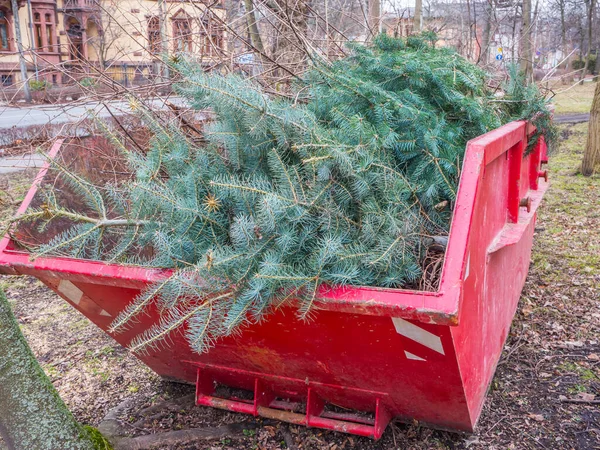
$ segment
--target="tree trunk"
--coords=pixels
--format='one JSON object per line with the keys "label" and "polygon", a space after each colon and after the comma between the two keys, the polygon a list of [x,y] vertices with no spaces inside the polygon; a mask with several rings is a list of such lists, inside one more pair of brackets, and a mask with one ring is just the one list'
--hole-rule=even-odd
{"label": "tree trunk", "polygon": [[581,171],[583,175],[588,176],[593,175],[596,164],[600,163],[600,82],[597,82],[596,85],[594,97],[590,113],[587,141],[583,158]]}
{"label": "tree trunk", "polygon": [[415,33],[419,33],[422,29],[422,0],[416,0],[415,5],[415,7],[413,19],[413,32]]}
{"label": "tree trunk", "polygon": [[[566,7],[566,0],[559,0],[558,5],[560,11],[561,33],[561,38],[562,58],[565,59],[566,57],[565,68],[565,75],[569,73],[570,67],[570,62],[571,58],[567,55],[569,54],[567,42],[566,31],[565,11]],[[562,78],[563,84],[567,82],[569,77],[567,76]]]}
{"label": "tree trunk", "polygon": [[308,0],[271,0],[263,4],[275,16],[279,18],[278,23],[274,27],[272,38],[273,45],[270,53],[273,60],[280,66],[271,73],[276,79],[277,89],[289,87],[290,73],[298,76],[302,74],[306,68],[311,49],[308,44]]}
{"label": "tree trunk", "polygon": [[586,0],[587,12],[587,20],[588,42],[588,46],[586,58],[582,76],[582,81],[584,80],[588,70],[593,44],[593,19],[595,3],[595,0]]}
{"label": "tree trunk", "polygon": [[[579,60],[580,66],[583,62],[583,52],[585,40],[585,28],[583,24],[584,23],[580,21],[579,26],[580,41],[579,48]],[[581,75],[580,78],[582,78]]]}
{"label": "tree trunk", "polygon": [[378,35],[380,31],[381,7],[380,0],[369,0],[369,25],[372,35]]}
{"label": "tree trunk", "polygon": [[86,432],[76,421],[60,398],[58,394],[38,363],[20,330],[4,293],[0,290],[0,434],[10,450],[20,450],[93,449],[94,445]]}
{"label": "tree trunk", "polygon": [[[158,0],[159,27],[160,36],[161,40],[161,52],[163,55],[168,56],[169,52],[166,25],[166,12],[164,2],[166,0]],[[161,64],[162,68],[162,75],[166,81],[170,78],[170,73],[169,67],[166,61]]]}
{"label": "tree trunk", "polygon": [[261,36],[259,32],[258,25],[256,21],[256,14],[254,5],[252,0],[244,0],[244,4],[246,11],[246,19],[249,32],[250,38],[252,45],[261,55],[264,54],[264,47]]}
{"label": "tree trunk", "polygon": [[482,39],[481,51],[479,59],[482,64],[486,65],[489,63],[490,45],[491,26],[493,13],[493,7],[492,0],[485,1],[484,24]]}
{"label": "tree trunk", "polygon": [[472,20],[471,15],[471,8],[470,1],[466,0],[467,16],[467,28],[466,51],[463,55],[468,58],[472,55],[473,39],[472,40],[473,35],[472,30],[474,20]]}
{"label": "tree trunk", "polygon": [[522,5],[522,17],[521,40],[521,49],[520,68],[525,74],[528,84],[531,80],[533,72],[533,67],[531,43],[531,0],[523,0]]}
{"label": "tree trunk", "polygon": [[518,4],[519,3],[515,4],[514,15],[514,20],[511,20],[512,24],[511,44],[511,61],[515,61],[515,56],[516,46],[515,44],[516,40],[516,32],[518,20],[517,21],[518,11]]}
{"label": "tree trunk", "polygon": [[26,101],[30,103],[31,101],[31,96],[28,79],[26,64],[21,33],[17,0],[11,0],[11,5],[13,16],[14,27],[15,33],[15,39],[19,56],[20,68],[21,75],[23,83],[23,88]]}

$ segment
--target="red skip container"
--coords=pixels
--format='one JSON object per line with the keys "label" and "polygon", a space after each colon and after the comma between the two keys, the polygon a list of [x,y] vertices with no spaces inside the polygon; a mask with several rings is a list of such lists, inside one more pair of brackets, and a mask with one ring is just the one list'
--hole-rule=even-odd
{"label": "red skip container", "polygon": [[[436,428],[469,431],[474,429],[510,327],[530,263],[536,211],[548,186],[540,167],[547,150],[542,138],[528,157],[523,156],[532,127],[523,122],[513,122],[468,142],[439,290],[431,292],[366,287],[322,288],[314,320],[307,323],[297,320],[292,310],[279,310],[262,323],[246,328],[241,336],[221,339],[215,348],[202,355],[193,354],[182,335],[176,335],[170,345],[138,357],[164,378],[196,384],[197,404],[281,420],[292,423],[379,438],[392,418],[420,422]],[[165,276],[166,271],[64,258],[41,258],[31,261],[28,254],[18,250],[7,236],[0,243],[0,273],[35,276],[106,332],[111,321],[148,283]],[[156,312],[141,318],[131,331],[111,336],[123,346],[158,319]],[[34,197],[39,182],[46,172],[45,166],[18,211],[25,211]],[[231,396],[232,389],[219,389],[220,385],[251,391],[245,395]],[[53,156],[60,151],[62,140],[53,145]]]}

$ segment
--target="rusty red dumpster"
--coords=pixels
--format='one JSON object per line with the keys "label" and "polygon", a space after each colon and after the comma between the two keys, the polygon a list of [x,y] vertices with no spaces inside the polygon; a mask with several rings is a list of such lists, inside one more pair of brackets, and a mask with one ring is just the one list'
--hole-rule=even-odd
{"label": "rusty red dumpster", "polygon": [[[245,329],[242,336],[226,337],[205,355],[193,354],[182,335],[174,338],[172,344],[138,356],[143,362],[164,378],[195,384],[198,404],[300,424],[379,438],[392,418],[418,421],[436,428],[469,431],[474,429],[512,321],[529,266],[537,209],[547,188],[547,174],[539,169],[547,148],[542,138],[528,156],[523,157],[532,128],[524,122],[512,122],[468,143],[438,292],[426,292],[368,287],[321,288],[317,312],[311,322],[298,321],[293,313],[282,309],[272,314],[268,320]],[[106,332],[111,321],[148,283],[165,276],[166,271],[57,257],[31,259],[6,237],[0,243],[0,272],[35,276]],[[112,337],[125,347],[134,336],[157,320],[158,315],[149,314],[127,332]],[[44,167],[19,210],[24,211],[35,196],[37,185],[48,170]],[[55,143],[53,155],[60,151],[61,142]]]}

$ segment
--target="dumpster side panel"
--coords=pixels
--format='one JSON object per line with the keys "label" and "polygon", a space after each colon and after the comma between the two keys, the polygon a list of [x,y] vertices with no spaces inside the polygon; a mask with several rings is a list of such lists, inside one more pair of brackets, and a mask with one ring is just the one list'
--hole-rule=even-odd
{"label": "dumpster side panel", "polygon": [[[367,389],[382,395],[382,402],[394,416],[425,421],[444,427],[463,429],[468,426],[468,412],[448,327],[418,324],[400,319],[394,322],[391,318],[321,311],[308,323],[298,321],[293,311],[288,309],[274,314],[268,321],[246,329],[240,337],[224,339],[206,355],[193,355],[192,361],[203,364],[215,364],[261,374],[262,379],[274,375],[304,381],[302,398],[306,398],[306,386],[313,382],[329,384],[337,387],[324,394],[324,399],[329,403],[353,409],[374,411],[373,398],[350,400],[344,392],[348,389]],[[284,392],[283,386],[278,388],[275,381],[275,391]]]}
{"label": "dumpster side panel", "polygon": [[[500,351],[484,339],[489,333],[483,328],[491,326],[486,319],[497,314],[496,310],[501,308],[502,298],[492,304],[486,294],[487,272],[487,244],[502,230],[508,219],[509,194],[506,182],[506,175],[509,170],[509,161],[506,154],[502,154],[487,164],[481,172],[478,184],[476,201],[474,206],[467,254],[468,268],[464,273],[463,295],[460,314],[459,326],[452,330],[466,393],[471,411],[479,404],[480,398],[479,386],[484,385],[483,389],[487,389],[487,382]],[[470,420],[474,427],[477,414],[473,414]],[[498,188],[505,185],[505,189]]]}
{"label": "dumpster side panel", "polygon": [[[299,321],[290,307],[271,315],[269,320],[245,329],[240,335],[224,338],[208,354],[198,355],[192,352],[181,333],[172,336],[168,343],[137,356],[162,377],[192,383],[196,383],[196,367],[210,367],[207,372],[212,384],[222,383],[235,388],[252,390],[256,378],[268,383],[270,389],[277,398],[292,398],[306,403],[309,386],[318,385],[321,396],[326,403],[356,410],[371,412],[375,410],[375,398],[381,398],[382,404],[392,416],[411,420],[416,419],[441,428],[470,430],[470,418],[449,327],[422,323],[396,318],[341,313],[333,311],[320,311],[308,322]],[[107,331],[111,321],[140,292],[135,289],[47,277],[40,273],[40,279],[103,330]],[[159,314],[151,312],[142,316],[127,332],[110,335],[126,347],[131,339],[154,323]],[[369,392],[364,394],[351,394],[359,391]]]}
{"label": "dumpster side panel", "polygon": [[[465,274],[459,326],[452,329],[452,333],[473,425],[481,412],[486,393],[501,355],[528,271],[535,223],[535,212],[548,185],[544,181],[536,182],[542,145],[536,148],[532,154],[523,159],[522,152],[526,144],[524,127],[519,142],[501,141],[493,137],[481,146],[481,151],[488,152],[495,144],[505,149],[503,154],[497,147],[493,152],[496,158],[486,158],[486,164],[479,181],[477,199],[473,211],[473,219],[468,247],[469,271]],[[528,212],[525,205],[524,198],[528,198],[531,202]],[[532,183],[532,171],[535,171],[535,183]]]}

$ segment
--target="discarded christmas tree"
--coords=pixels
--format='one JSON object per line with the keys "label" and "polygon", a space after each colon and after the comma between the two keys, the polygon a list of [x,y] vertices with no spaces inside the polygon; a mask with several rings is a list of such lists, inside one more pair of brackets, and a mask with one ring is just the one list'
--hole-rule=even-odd
{"label": "discarded christmas tree", "polygon": [[[135,101],[131,101],[156,134],[146,154],[121,148],[136,176],[120,185],[96,186],[58,164],[54,167],[86,203],[85,210],[74,211],[64,204],[52,189],[45,189],[43,205],[21,217],[20,222],[67,221],[73,225],[34,252],[36,256],[49,254],[176,269],[170,277],[148,288],[113,321],[112,331],[122,331],[154,302],[160,309],[162,321],[132,341],[131,349],[138,352],[161,343],[174,332],[183,329],[193,350],[203,353],[220,337],[233,333],[247,321],[258,321],[273,308],[294,300],[301,318],[309,316],[321,286],[346,284],[397,287],[412,287],[422,274],[422,262],[428,246],[439,237],[447,235],[466,141],[522,115],[535,99],[538,110],[530,116],[544,128],[550,115],[537,91],[517,89],[514,83],[500,103],[486,86],[486,73],[448,49],[435,49],[427,38],[395,39],[381,35],[370,47],[354,45],[352,56],[333,63],[316,63],[292,99],[268,97],[257,84],[236,76],[210,75],[182,60],[174,67],[184,79],[176,88],[197,109],[211,108],[216,120],[204,129],[203,143],[197,143],[177,126],[163,127]],[[150,247],[153,256],[141,257]],[[123,146],[115,136],[115,146]]]}

